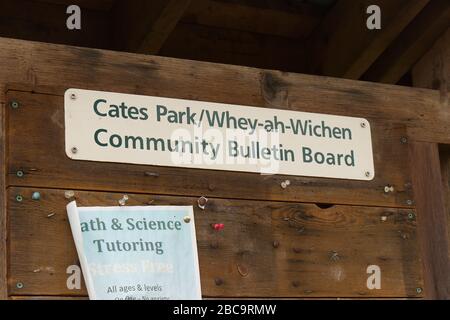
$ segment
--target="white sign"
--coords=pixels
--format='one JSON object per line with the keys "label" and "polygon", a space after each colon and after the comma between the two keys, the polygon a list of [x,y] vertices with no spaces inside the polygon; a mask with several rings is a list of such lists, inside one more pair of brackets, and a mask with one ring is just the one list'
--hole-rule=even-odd
{"label": "white sign", "polygon": [[372,180],[375,175],[373,159],[370,124],[367,119],[217,103],[74,89],[68,89],[65,94],[65,125],[66,153],[70,159],[208,169],[260,173],[362,180]]}
{"label": "white sign", "polygon": [[201,299],[201,290],[194,218],[192,206],[156,206],[78,207],[74,201],[67,205],[68,217],[90,299],[95,300],[160,300],[177,299],[188,300]]}

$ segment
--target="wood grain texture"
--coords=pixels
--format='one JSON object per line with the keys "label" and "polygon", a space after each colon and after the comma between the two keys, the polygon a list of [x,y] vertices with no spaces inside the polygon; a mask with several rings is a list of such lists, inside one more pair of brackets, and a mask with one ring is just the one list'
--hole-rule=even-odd
{"label": "wood grain texture", "polygon": [[255,106],[370,118],[374,121],[382,121],[386,124],[403,125],[409,127],[417,140],[435,142],[450,143],[450,128],[447,124],[450,117],[450,111],[441,103],[439,92],[431,90],[381,85],[379,84],[271,71],[235,66],[131,54],[7,39],[0,39],[0,58],[2,70],[0,74],[0,81],[5,83],[26,85],[34,91],[62,94],[68,87],[119,92]]}
{"label": "wood grain texture", "polygon": [[[416,194],[419,194],[417,206],[418,214],[422,216],[419,227],[423,261],[425,285],[427,288],[426,297],[432,299],[449,299],[450,295],[450,232],[450,173],[450,154],[448,145],[441,145],[439,149],[436,144],[427,144],[421,143],[412,145],[412,151],[417,158],[410,158],[419,174],[415,178],[414,186]],[[415,86],[438,89],[440,93],[440,98],[443,105],[450,110],[449,96],[450,88],[450,28],[438,41],[413,69],[413,82]]]}
{"label": "wood grain texture", "polygon": [[[411,210],[365,207],[335,206],[324,210],[311,204],[210,199],[204,211],[196,206],[197,198],[131,194],[127,205],[144,205],[150,203],[157,205],[194,205],[203,296],[208,297],[417,297],[416,288],[423,286],[417,253],[415,221],[408,216]],[[21,188],[8,188],[8,197],[11,226],[9,291],[11,295],[32,295],[81,296],[86,295],[85,289],[70,292],[66,287],[66,267],[78,262],[66,215],[64,190]],[[115,206],[123,194],[75,191],[75,197],[79,206],[95,205]],[[382,290],[369,290],[366,286],[367,275],[366,268],[372,264],[378,264],[382,271]],[[221,232],[213,231],[211,223],[225,223],[225,229]],[[31,200],[31,194],[37,190],[41,193],[41,201]],[[15,200],[17,195],[24,196],[22,203]],[[15,288],[18,281],[25,285],[22,289]]]}
{"label": "wood grain texture", "polygon": [[7,256],[7,237],[8,231],[6,193],[6,175],[7,165],[6,134],[7,130],[6,125],[6,96],[5,98],[6,90],[4,84],[0,83],[0,300],[6,299],[8,295],[7,290],[7,272],[8,268],[7,263],[8,263]]}
{"label": "wood grain texture", "polygon": [[[450,146],[442,146],[439,151],[441,166],[442,179],[442,183],[444,194],[448,224],[447,222],[448,230],[448,238],[450,242]],[[448,254],[450,262],[450,244],[449,246]]]}
{"label": "wood grain texture", "polygon": [[449,245],[448,232],[448,222],[443,189],[438,146],[431,143],[411,143],[410,148],[410,158],[414,167],[413,182],[417,210],[419,239],[421,250],[421,258],[423,266],[425,289],[425,296],[429,299],[450,299],[450,268],[448,256]]}
{"label": "wood grain texture", "polygon": [[361,117],[382,121],[387,125],[391,123],[401,124],[411,128],[411,133],[420,141],[450,143],[450,130],[447,120],[450,116],[450,111],[441,104],[439,92],[430,90],[382,85],[371,83],[279,72],[227,65],[188,61],[176,59],[123,53],[5,39],[0,39],[0,58],[2,69],[0,81],[11,84],[28,84],[32,90],[43,87],[52,93],[61,94],[69,87],[130,93],[236,104]]}
{"label": "wood grain texture", "polygon": [[59,300],[89,300],[87,296],[74,297],[72,296],[13,296],[9,297],[9,300],[24,301],[47,301],[52,300],[50,301]]}
{"label": "wood grain texture", "polygon": [[441,104],[450,111],[450,26],[442,37],[436,41],[435,45],[430,49],[428,53],[424,55],[420,61],[416,64],[412,70],[413,82],[415,87],[428,88],[440,91]]}
{"label": "wood grain texture", "polygon": [[[16,100],[20,102],[20,109],[8,109],[8,135],[9,151],[8,184],[18,186],[37,186],[53,188],[69,188],[87,190],[132,192],[139,193],[151,192],[160,194],[198,196],[205,195],[209,197],[268,200],[273,200],[398,207],[408,207],[407,200],[412,199],[408,168],[404,163],[408,153],[407,144],[401,144],[401,137],[407,133],[401,126],[385,125],[377,121],[371,121],[376,178],[372,181],[349,181],[345,180],[273,175],[194,169],[120,164],[70,160],[65,154],[64,125],[64,106],[63,97],[52,95],[15,91],[8,91],[8,100]],[[288,189],[281,188],[281,182],[287,179],[292,182]],[[394,187],[394,192],[385,193],[384,188],[388,185]],[[15,174],[20,170],[26,174],[21,178]]]}

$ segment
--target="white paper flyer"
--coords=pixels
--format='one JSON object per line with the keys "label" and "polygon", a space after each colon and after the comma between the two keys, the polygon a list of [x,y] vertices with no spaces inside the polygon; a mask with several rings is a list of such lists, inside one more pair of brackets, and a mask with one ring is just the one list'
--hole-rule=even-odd
{"label": "white paper flyer", "polygon": [[193,210],[192,206],[134,206],[100,207],[78,207],[74,201],[66,205],[71,228],[89,296],[93,300],[190,300],[201,299],[201,290],[196,237]]}

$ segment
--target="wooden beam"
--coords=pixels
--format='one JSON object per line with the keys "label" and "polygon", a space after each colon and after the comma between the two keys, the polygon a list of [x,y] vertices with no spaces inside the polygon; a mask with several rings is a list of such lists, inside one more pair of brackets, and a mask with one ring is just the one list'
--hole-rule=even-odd
{"label": "wooden beam", "polygon": [[[388,0],[339,0],[313,34],[310,40],[311,49],[310,54],[311,73],[353,79],[359,79],[392,42],[429,2],[431,0],[400,0],[396,1]],[[377,5],[381,7],[382,25],[382,30],[368,30],[366,25],[367,15],[366,10],[369,5]]]}
{"label": "wooden beam", "polygon": [[412,23],[401,33],[399,37],[379,58],[371,67],[363,77],[364,80],[393,84],[397,83],[429,49],[433,44],[445,31],[450,25],[450,0],[432,0],[424,9]]}
{"label": "wooden beam", "polygon": [[444,34],[435,44],[431,50],[416,64],[412,70],[412,74],[415,87],[427,88],[441,91],[441,100],[446,106],[450,108],[449,98],[450,86],[450,27]]}
{"label": "wooden beam", "polygon": [[293,72],[301,72],[305,71],[305,47],[303,41],[294,41],[288,38],[244,31],[222,28],[214,28],[203,25],[180,22],[169,38],[160,52],[161,55],[171,57],[186,59],[212,62],[286,71]]}
{"label": "wooden beam", "polygon": [[[415,288],[423,286],[416,235],[416,222],[408,218],[409,209],[382,208],[362,206],[334,206],[325,210],[312,204],[226,199],[210,199],[205,211],[194,205],[194,209],[202,290],[204,296],[212,298],[236,298],[343,297],[367,298],[372,297],[423,297]],[[83,283],[80,290],[68,290],[66,268],[79,262],[67,219],[65,190],[36,188],[10,187],[8,193],[10,216],[10,240],[11,252],[9,280],[10,284],[23,283],[23,288],[11,287],[10,295],[82,296],[87,294]],[[138,194],[126,193],[130,196],[127,205],[146,205],[150,199],[157,205],[193,205],[199,197],[162,196],[151,194]],[[115,205],[120,194],[114,193],[75,190],[78,206],[106,206]],[[381,290],[368,290],[366,268],[373,263],[379,265],[383,273]],[[227,226],[221,234],[211,230],[211,224],[219,220]],[[31,194],[38,190],[42,196],[40,201],[31,201]],[[22,203],[14,200],[18,194],[24,197]],[[54,216],[48,219],[48,212],[54,212]],[[217,278],[221,279],[220,286],[215,283]],[[379,220],[383,215],[387,221]]]}
{"label": "wooden beam", "polygon": [[[441,170],[442,176],[442,183],[444,191],[446,209],[447,213],[448,227],[448,238],[450,242],[450,146],[446,145],[445,146],[441,146],[440,151]],[[449,245],[448,256],[450,262],[450,243]]]}
{"label": "wooden beam", "polygon": [[[240,67],[236,66],[174,59],[173,58],[128,54],[127,53],[32,42],[0,38],[0,58],[1,64],[0,83],[29,85],[32,90],[40,88],[42,92],[62,93],[69,87],[97,90],[103,90],[109,87],[116,92],[160,96],[244,105],[285,109],[369,118],[387,125],[393,123],[409,128],[420,141],[443,143],[450,143],[450,129],[448,122],[450,112],[440,101],[439,92],[431,90],[393,86],[381,84],[347,80]],[[185,84],[195,82],[195,86]]]}
{"label": "wooden beam", "polygon": [[[433,47],[415,66],[412,71],[414,86],[439,90],[441,103],[450,109],[450,101],[449,97],[450,87],[450,27],[441,38],[437,41]],[[446,197],[446,203],[449,234],[449,240],[450,238],[450,145],[442,145],[440,150],[441,162],[441,169],[443,181],[442,183]],[[450,247],[449,249],[449,260],[450,258]]]}
{"label": "wooden beam", "polygon": [[7,238],[8,231],[7,228],[7,224],[6,185],[7,152],[5,143],[6,139],[6,120],[5,116],[7,104],[6,101],[6,89],[4,85],[0,85],[0,300],[4,300],[8,297],[7,288],[8,253]]}
{"label": "wooden beam", "polygon": [[447,212],[446,211],[440,166],[439,150],[437,144],[421,142],[413,142],[410,146],[410,155],[411,167],[413,171],[412,178],[417,214],[419,241],[421,249],[421,257],[423,268],[424,281],[425,289],[424,293],[426,298],[431,299],[450,299],[449,287],[450,283],[450,267],[448,259],[448,252],[449,248]]}
{"label": "wooden beam", "polygon": [[261,6],[257,7],[242,3],[232,3],[223,1],[205,0],[194,0],[181,21],[181,22],[193,24],[197,24],[210,27],[237,30],[254,33],[298,39],[307,37],[320,22],[323,16],[323,12],[319,10],[314,10],[308,6],[303,6],[294,10],[296,8],[291,6],[289,11],[285,8],[273,8],[269,6],[263,6],[266,2],[260,4]]}
{"label": "wooden beam", "polygon": [[147,54],[157,54],[172,31],[190,4],[191,0],[155,0],[151,1],[145,0],[134,0],[132,1],[117,1],[112,11],[112,22],[114,26],[115,41],[114,45],[117,49],[125,51]]}

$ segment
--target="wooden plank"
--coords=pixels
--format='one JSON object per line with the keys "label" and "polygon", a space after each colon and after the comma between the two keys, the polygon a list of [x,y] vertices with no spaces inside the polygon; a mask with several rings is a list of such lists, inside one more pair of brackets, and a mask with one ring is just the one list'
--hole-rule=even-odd
{"label": "wooden plank", "polygon": [[[324,210],[310,204],[210,199],[204,211],[197,207],[197,198],[162,196],[144,194],[130,196],[129,205],[144,205],[150,202],[156,205],[194,205],[203,295],[209,297],[420,297],[416,290],[422,283],[417,252],[414,219],[409,216],[411,210],[385,208],[336,206]],[[85,289],[73,292],[66,288],[66,267],[78,262],[65,211],[66,200],[64,190],[25,188],[8,188],[8,195],[11,235],[10,268],[9,286],[11,295],[66,295],[79,296],[86,295]],[[116,205],[123,194],[75,191],[75,198],[80,206],[95,205]],[[382,290],[369,290],[366,286],[367,275],[366,268],[372,264],[379,265],[382,271]],[[211,228],[211,223],[225,223],[225,229],[219,233]],[[40,191],[41,201],[31,200],[32,192]],[[16,202],[16,195],[21,195],[24,201]],[[23,289],[17,289],[16,282],[24,284]]]}
{"label": "wooden plank", "polygon": [[147,54],[157,54],[172,31],[190,4],[191,0],[155,0],[151,1],[143,0],[137,0],[133,1],[116,1],[113,9],[112,18],[115,21],[120,21],[120,23],[114,25],[116,46],[126,51]]}
{"label": "wooden plank", "polygon": [[[359,79],[392,42],[426,5],[431,0],[400,0],[396,1],[388,0],[339,0],[313,34],[310,40],[312,46],[311,55],[311,71],[316,74],[354,79]],[[368,17],[366,10],[369,5],[377,5],[381,8],[382,16],[382,30],[367,30],[366,21]]]}
{"label": "wooden plank", "polygon": [[75,296],[13,296],[9,297],[9,300],[26,301],[35,301],[64,300],[89,300],[87,296],[73,297]]}
{"label": "wooden plank", "polygon": [[429,299],[450,299],[450,268],[448,256],[449,245],[448,232],[448,223],[443,191],[438,145],[430,143],[411,143],[410,148],[410,159],[414,169],[414,173],[412,177],[416,201],[419,241],[421,249],[421,258],[423,266],[425,289],[425,296]]}
{"label": "wooden plank", "polygon": [[[440,98],[443,105],[450,109],[450,44],[450,27],[446,32],[435,44],[429,51],[412,70],[414,86],[437,89],[440,93]],[[450,150],[448,145],[442,145],[440,149],[440,155],[442,182],[442,191],[439,191],[444,194],[447,214],[447,239],[450,239]],[[433,288],[434,290],[430,292],[430,297],[439,295],[438,289]],[[445,232],[441,229],[435,230],[430,231],[432,237],[437,232]],[[429,270],[429,278],[433,276],[433,272],[438,272],[440,271]],[[450,244],[448,250],[448,260],[450,260]],[[433,186],[435,189],[439,184]],[[441,234],[440,237],[446,237]],[[425,258],[434,258],[428,256]],[[430,281],[436,281],[435,278]],[[441,291],[446,289],[440,288]],[[434,166],[438,165],[434,162]],[[445,218],[441,217],[442,221]]]}
{"label": "wooden plank", "polygon": [[6,96],[5,98],[6,89],[4,84],[0,83],[0,300],[3,300],[7,298],[7,272],[8,268],[7,263],[7,236],[8,232],[6,196],[6,178],[7,162],[6,139],[6,131],[7,133],[6,124]]}
{"label": "wooden plank", "polygon": [[160,55],[170,57],[195,60],[246,66],[295,72],[300,72],[305,70],[305,46],[303,41],[294,41],[288,38],[249,32],[231,29],[209,27],[202,25],[180,22],[177,27],[172,33],[161,50]]}
{"label": "wooden plank", "polygon": [[433,44],[450,26],[450,2],[447,0],[435,0],[430,2],[409,26],[401,33],[397,39],[379,58],[371,67],[363,77],[364,80],[386,83],[396,84],[430,48]]}
{"label": "wooden plank", "polygon": [[[407,200],[412,199],[408,168],[404,164],[408,150],[407,145],[401,143],[401,139],[406,133],[403,127],[386,125],[378,121],[371,121],[376,178],[372,181],[349,181],[345,180],[272,175],[221,171],[193,169],[134,165],[69,160],[65,153],[63,97],[59,96],[16,91],[8,91],[8,100],[18,100],[22,106],[18,109],[8,109],[9,129],[8,135],[9,151],[8,184],[19,186],[40,186],[52,188],[70,188],[86,190],[100,190],[144,193],[150,191],[160,194],[197,196],[205,195],[209,197],[293,201],[341,204],[375,205],[393,207],[409,207]],[[288,178],[291,182],[289,188],[283,189],[280,184]],[[394,186],[394,192],[385,193],[384,186]],[[24,172],[25,176],[16,176],[19,170]]]}
{"label": "wooden plank", "polygon": [[[308,301],[313,300],[323,300],[327,301],[332,300],[360,300],[362,301],[370,299],[371,300],[382,300],[387,299],[382,297],[373,297],[363,298],[365,297],[357,298],[308,298],[304,297],[300,298],[247,298],[227,298],[227,300],[268,300],[266,299],[273,300],[281,301],[288,300],[304,300]],[[88,300],[88,296],[34,296],[10,296],[9,299],[12,300],[26,301],[29,300],[33,301],[34,300],[42,301],[51,300]],[[412,297],[410,298],[389,298],[389,300],[416,300],[420,298]],[[215,298],[203,297],[202,300],[213,300],[211,301],[220,300],[224,300],[221,298]]]}
{"label": "wooden plank", "polygon": [[[444,198],[447,215],[448,223],[447,222],[448,230],[448,239],[450,239],[450,146],[442,146],[439,151],[440,157],[441,168],[442,178],[442,183],[444,194]],[[448,253],[450,262],[450,244]]]}
{"label": "wooden plank", "polygon": [[447,108],[450,108],[450,98],[449,100],[450,85],[450,26],[438,41],[437,40],[434,46],[430,49],[414,67],[412,71],[414,86],[424,88],[428,88],[436,90],[439,90],[442,104]]}
{"label": "wooden plank", "polygon": [[51,93],[62,94],[68,87],[170,97],[255,106],[363,117],[409,127],[416,140],[445,143],[450,143],[450,128],[447,121],[450,112],[440,101],[439,92],[421,89],[391,86],[371,83],[271,71],[234,66],[181,60],[159,57],[63,46],[8,39],[0,39],[0,58],[2,70],[0,74],[0,81],[11,84],[27,85],[28,89]]}
{"label": "wooden plank", "polygon": [[254,7],[241,3],[210,0],[196,0],[190,5],[180,22],[203,25],[209,27],[230,29],[295,39],[304,38],[308,36],[320,22],[323,12],[308,10],[294,10],[293,6],[289,10],[274,9],[270,7]]}
{"label": "wooden plank", "polygon": [[26,0],[17,0],[13,1],[0,1],[0,36],[29,40],[67,44],[97,48],[105,48],[109,47],[109,23],[107,13],[86,8],[82,8],[82,21],[81,30],[68,30],[66,26],[66,20],[68,17],[65,5],[52,4],[41,2]]}

